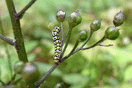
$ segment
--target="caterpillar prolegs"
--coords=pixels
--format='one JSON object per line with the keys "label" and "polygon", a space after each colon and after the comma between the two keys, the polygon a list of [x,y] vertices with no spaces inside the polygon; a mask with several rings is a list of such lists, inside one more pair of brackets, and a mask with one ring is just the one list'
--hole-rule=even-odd
{"label": "caterpillar prolegs", "polygon": [[52,35],[55,48],[54,56],[53,57],[54,63],[59,64],[59,60],[61,52],[61,42],[59,38],[60,27],[56,26],[55,27],[52,32]]}

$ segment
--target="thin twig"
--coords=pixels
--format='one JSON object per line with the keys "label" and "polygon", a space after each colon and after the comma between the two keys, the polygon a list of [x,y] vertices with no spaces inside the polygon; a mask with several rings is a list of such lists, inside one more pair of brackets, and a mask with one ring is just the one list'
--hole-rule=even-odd
{"label": "thin twig", "polygon": [[10,39],[0,34],[0,39],[1,39],[11,45],[15,46],[15,40]]}
{"label": "thin twig", "polygon": [[107,39],[104,37],[103,38],[99,40],[99,41],[92,45],[86,48],[81,49],[84,50],[89,49],[94,47],[105,40]]}
{"label": "thin twig", "polygon": [[[11,59],[8,48],[6,43],[4,41],[4,44],[6,51],[8,62],[8,66],[10,71],[11,77],[12,75],[12,68]],[[2,24],[1,18],[0,16],[0,21],[1,31],[2,35],[0,35],[0,38],[2,38],[7,41],[10,42],[8,43],[12,45],[15,46],[15,42],[14,41],[10,39],[5,37],[6,36],[2,36],[4,35],[4,30]]]}
{"label": "thin twig", "polygon": [[92,29],[91,31],[90,29],[90,35],[89,36],[81,47],[82,49],[83,47],[90,39],[93,33]]}
{"label": "thin twig", "polygon": [[104,45],[102,44],[98,44],[99,46],[110,47],[108,46],[113,46],[113,44]]}
{"label": "thin twig", "polygon": [[68,30],[62,42],[62,47],[63,47],[65,40],[67,37],[69,33],[69,29],[70,31],[69,27]]}
{"label": "thin twig", "polygon": [[[61,26],[62,36],[62,45],[64,44],[64,37],[63,26],[62,22],[60,22]],[[62,47],[64,46],[62,46],[60,46]]]}
{"label": "thin twig", "polygon": [[89,49],[94,47],[105,40],[105,37],[103,37],[103,38],[99,40],[99,41],[92,45],[86,48],[83,48],[81,47],[75,50],[74,51],[73,53],[69,53],[68,55],[61,59],[61,62],[63,62],[69,57],[75,53],[81,50],[84,50]]}
{"label": "thin twig", "polygon": [[33,5],[36,0],[31,0],[20,12],[16,15],[18,18],[18,19],[22,18],[24,14],[27,10],[28,9]]}
{"label": "thin twig", "polygon": [[5,84],[0,78],[0,82],[3,84],[1,85],[5,85]]}
{"label": "thin twig", "polygon": [[17,74],[14,74],[10,81],[5,85],[8,85],[15,79],[16,75]]}
{"label": "thin twig", "polygon": [[65,51],[67,47],[70,40],[71,35],[72,31],[72,29],[69,29],[68,37],[64,48],[60,56],[60,58],[62,58]]}
{"label": "thin twig", "polygon": [[39,81],[35,83],[35,88],[38,88],[40,85],[47,77],[48,76],[53,72],[58,65],[59,64],[54,64],[51,68]]}
{"label": "thin twig", "polygon": [[[8,38],[4,36],[4,33],[2,24],[1,17],[0,18],[0,27],[1,31],[0,38],[1,39],[10,44],[11,45],[15,45],[15,44],[14,40]],[[1,34],[2,34],[2,35],[1,36]]]}
{"label": "thin twig", "polygon": [[18,82],[22,80],[22,78],[20,78],[16,80],[13,84],[14,85],[18,83]]}

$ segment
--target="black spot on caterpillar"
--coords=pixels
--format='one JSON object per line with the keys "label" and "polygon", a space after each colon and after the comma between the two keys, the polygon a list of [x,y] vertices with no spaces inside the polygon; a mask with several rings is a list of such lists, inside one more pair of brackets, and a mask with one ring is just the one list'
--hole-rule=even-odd
{"label": "black spot on caterpillar", "polygon": [[55,27],[52,32],[53,42],[54,42],[55,50],[53,60],[54,58],[54,63],[59,64],[60,61],[59,60],[61,52],[61,42],[59,38],[60,27],[56,26]]}

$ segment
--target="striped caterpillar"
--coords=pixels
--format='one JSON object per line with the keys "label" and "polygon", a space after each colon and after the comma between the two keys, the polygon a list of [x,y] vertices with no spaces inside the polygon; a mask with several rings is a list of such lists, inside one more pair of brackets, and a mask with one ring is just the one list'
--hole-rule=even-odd
{"label": "striped caterpillar", "polygon": [[59,38],[60,27],[56,26],[55,27],[52,32],[52,35],[55,48],[54,57],[53,56],[54,63],[59,64],[60,61],[59,60],[61,52],[61,42]]}

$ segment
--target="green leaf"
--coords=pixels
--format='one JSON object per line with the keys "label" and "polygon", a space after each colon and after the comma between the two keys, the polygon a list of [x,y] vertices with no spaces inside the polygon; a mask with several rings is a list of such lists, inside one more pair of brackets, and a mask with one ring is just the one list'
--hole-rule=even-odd
{"label": "green leaf", "polygon": [[31,54],[29,54],[28,57],[28,61],[33,61],[35,58],[37,56],[33,53]]}
{"label": "green leaf", "polygon": [[[34,62],[34,65],[35,63],[38,67],[40,71],[42,76],[47,72],[49,71],[49,69],[53,66],[51,65],[40,62]],[[62,74],[62,72],[58,69],[56,68],[52,73],[51,75],[54,76],[61,76]]]}
{"label": "green leaf", "polygon": [[39,28],[34,31],[34,35],[37,39],[38,38],[51,39],[52,39],[52,38],[51,34],[46,31]]}
{"label": "green leaf", "polygon": [[25,43],[26,51],[27,53],[34,49],[38,44],[40,42],[34,41],[29,41]]}
{"label": "green leaf", "polygon": [[132,65],[130,66],[126,69],[124,73],[124,77],[125,81],[128,81],[132,79]]}
{"label": "green leaf", "polygon": [[[63,78],[64,82],[71,84],[82,84],[86,82],[87,78],[88,77],[85,77],[79,74],[67,74],[69,75],[64,75]],[[85,78],[86,78],[86,79],[85,80]]]}

